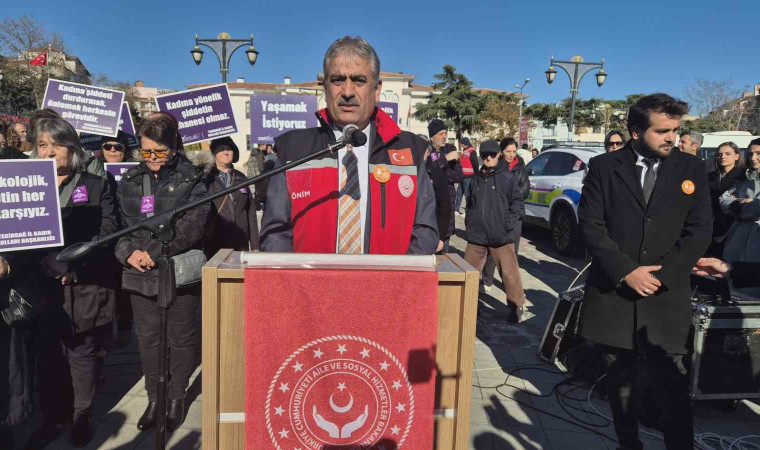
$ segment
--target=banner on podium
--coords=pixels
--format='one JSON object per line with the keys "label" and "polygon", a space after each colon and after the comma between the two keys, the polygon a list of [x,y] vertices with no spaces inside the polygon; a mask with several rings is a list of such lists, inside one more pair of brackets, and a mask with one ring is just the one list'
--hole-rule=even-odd
{"label": "banner on podium", "polygon": [[432,448],[434,435],[435,351],[437,332],[438,274],[430,271],[333,270],[318,269],[247,269],[245,277],[246,303],[246,449],[321,449],[356,448],[389,450]]}

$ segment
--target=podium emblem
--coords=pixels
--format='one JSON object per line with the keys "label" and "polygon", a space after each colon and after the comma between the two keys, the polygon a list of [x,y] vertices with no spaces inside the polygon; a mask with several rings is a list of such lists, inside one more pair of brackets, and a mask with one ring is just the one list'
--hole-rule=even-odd
{"label": "podium emblem", "polygon": [[411,429],[414,417],[414,394],[404,366],[389,350],[372,340],[358,336],[337,335],[314,340],[298,348],[283,362],[270,383],[265,404],[265,417],[268,434],[275,449],[320,448],[324,445],[369,448],[380,442],[392,442],[401,449]]}

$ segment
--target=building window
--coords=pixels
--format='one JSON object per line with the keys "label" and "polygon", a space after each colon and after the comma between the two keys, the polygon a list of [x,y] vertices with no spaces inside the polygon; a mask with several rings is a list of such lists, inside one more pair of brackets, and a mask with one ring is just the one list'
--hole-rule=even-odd
{"label": "building window", "polygon": [[245,115],[246,119],[250,119],[250,101],[246,101],[245,104]]}
{"label": "building window", "polygon": [[247,151],[251,152],[251,135],[246,135],[246,145]]}

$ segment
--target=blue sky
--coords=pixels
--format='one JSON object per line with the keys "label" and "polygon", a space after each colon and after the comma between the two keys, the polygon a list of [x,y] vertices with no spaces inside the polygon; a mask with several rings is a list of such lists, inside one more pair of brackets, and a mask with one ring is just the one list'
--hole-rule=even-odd
{"label": "blue sky", "polygon": [[39,2],[6,2],[2,9],[3,16],[34,15],[48,30],[61,33],[70,49],[82,60],[93,74],[103,73],[116,80],[144,80],[146,86],[181,89],[190,84],[220,81],[217,62],[210,50],[199,68],[193,63],[190,53],[196,32],[202,37],[214,37],[223,30],[238,38],[254,34],[254,43],[260,52],[258,64],[250,68],[241,49],[234,55],[229,78],[242,76],[248,81],[279,82],[288,74],[296,82],[315,80],[325,50],[334,39],[344,34],[361,35],[374,46],[380,57],[382,70],[415,74],[417,83],[430,84],[443,65],[449,63],[468,76],[478,87],[509,90],[529,76],[531,81],[524,91],[532,96],[529,102],[556,102],[569,95],[569,80],[561,71],[553,85],[547,85],[544,74],[551,56],[566,60],[577,54],[589,61],[604,59],[609,76],[603,88],[597,88],[592,71],[583,80],[580,97],[621,98],[630,93],[663,91],[680,97],[696,78],[712,80],[732,79],[739,88],[760,82],[760,38],[756,24],[760,9],[758,0],[594,1],[452,1],[422,2],[389,0],[376,2],[331,2],[309,1],[229,1],[219,2],[186,0],[84,1],[45,1]]}

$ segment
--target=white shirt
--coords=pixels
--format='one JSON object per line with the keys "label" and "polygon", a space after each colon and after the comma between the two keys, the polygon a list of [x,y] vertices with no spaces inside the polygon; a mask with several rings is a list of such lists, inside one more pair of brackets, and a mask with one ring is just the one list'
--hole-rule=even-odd
{"label": "white shirt", "polygon": [[[361,131],[368,137],[365,145],[358,147],[353,147],[353,151],[357,159],[357,166],[360,190],[360,209],[361,241],[361,248],[360,252],[364,254],[364,243],[367,206],[369,169],[369,154],[371,123]],[[341,175],[343,168],[343,163],[342,161],[345,156],[347,151],[345,147],[338,151],[338,191],[340,191]],[[336,140],[342,139],[342,130],[333,127]],[[336,230],[339,239],[340,222]],[[336,238],[336,253],[338,250],[339,241]]]}
{"label": "white shirt", "polygon": [[[636,166],[642,167],[643,169],[640,176],[640,184],[643,189],[644,183],[644,178],[647,171],[648,167],[643,161],[645,158],[634,148],[635,153],[637,158]],[[652,168],[654,171],[655,175],[657,175],[661,164],[661,158],[655,158],[656,162],[654,164]]]}

